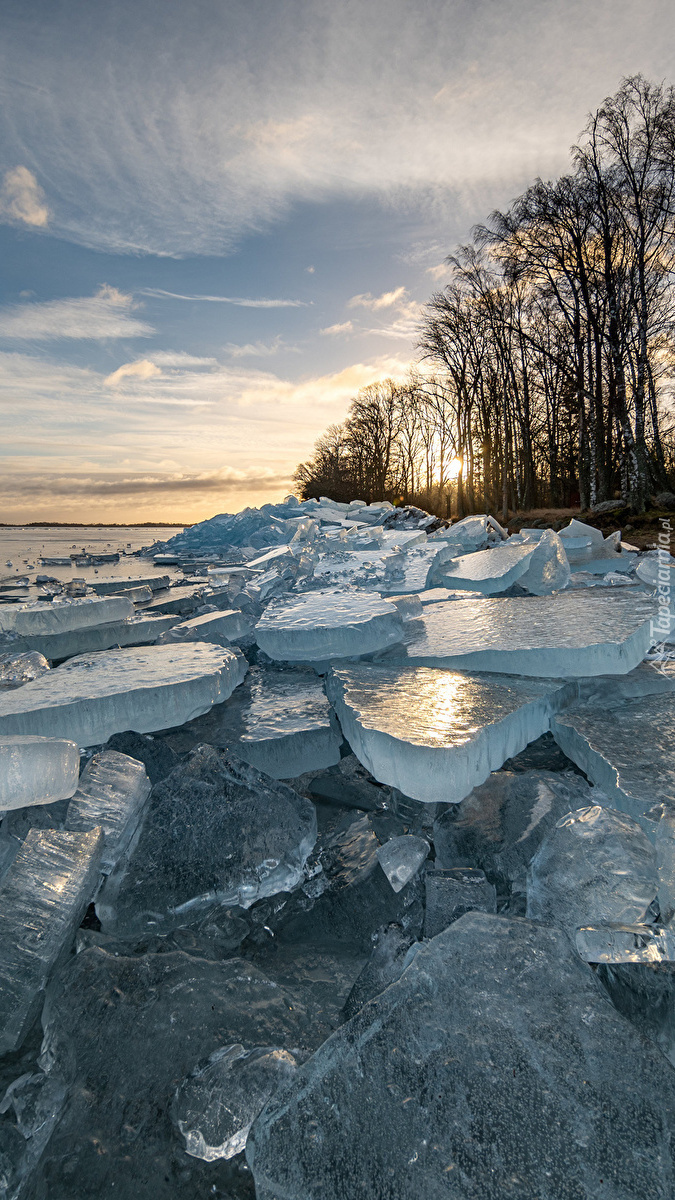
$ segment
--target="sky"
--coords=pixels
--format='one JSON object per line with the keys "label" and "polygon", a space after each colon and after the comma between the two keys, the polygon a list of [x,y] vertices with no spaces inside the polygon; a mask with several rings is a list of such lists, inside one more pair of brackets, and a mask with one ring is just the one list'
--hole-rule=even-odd
{"label": "sky", "polygon": [[357,390],[378,379],[403,377],[417,358],[417,331],[426,300],[448,280],[445,259],[495,207],[504,208],[537,175],[550,179],[564,170],[587,115],[630,73],[675,82],[675,8],[667,0],[214,0],[0,0],[0,41],[0,521],[195,521],[281,498],[292,490],[292,472],[327,425],[342,420]]}

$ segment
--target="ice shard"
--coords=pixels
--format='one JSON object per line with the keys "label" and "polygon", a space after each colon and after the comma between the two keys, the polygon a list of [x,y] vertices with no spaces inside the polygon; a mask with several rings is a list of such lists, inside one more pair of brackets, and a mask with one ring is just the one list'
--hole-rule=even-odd
{"label": "ice shard", "polygon": [[647,958],[621,961],[600,961],[597,967],[597,976],[605,988],[616,1009],[635,1026],[637,1030],[655,1043],[675,1067],[675,961],[661,961],[656,955],[651,961]]}
{"label": "ice shard", "polygon": [[203,742],[226,750],[276,779],[291,779],[307,772],[326,768],[339,762],[342,737],[337,720],[323,690],[322,682],[311,669],[294,669],[278,670],[253,667],[242,684],[227,702],[168,735],[170,745],[181,753]]}
{"label": "ice shard", "polygon": [[259,899],[293,889],[302,878],[304,865],[316,839],[316,813],[312,803],[286,786],[267,777],[249,765],[208,746],[202,746],[154,788],[139,837],[129,856],[121,861],[109,877],[97,902],[97,913],[105,930],[128,937],[149,931],[164,932],[189,922],[209,907],[239,905],[245,909]]}
{"label": "ice shard", "polygon": [[113,596],[102,598],[96,597],[57,601],[47,604],[42,603],[7,606],[0,612],[0,629],[13,631],[18,635],[42,635],[62,633],[115,621],[120,621],[133,615],[133,604],[128,599]]}
{"label": "ice shard", "polygon": [[0,933],[0,1053],[7,1053],[18,1048],[36,1016],[50,971],[62,954],[68,950],[70,942],[98,885],[102,839],[100,829],[85,833],[31,830],[0,886],[0,909],[3,915]]}
{"label": "ice shard", "polygon": [[79,773],[79,752],[77,744],[70,739],[25,735],[0,735],[0,812],[35,805],[49,804],[72,796],[77,786]]}
{"label": "ice shard", "polygon": [[202,643],[184,645],[156,646],[143,649],[121,649],[76,657],[16,691],[0,694],[0,735],[19,733],[73,738],[82,746],[104,743],[114,733],[130,729],[147,732],[180,724],[191,719],[226,699],[245,676],[246,663],[239,652]]}
{"label": "ice shard", "polygon": [[612,806],[635,817],[641,817],[657,803],[672,805],[675,800],[675,765],[672,748],[675,743],[675,709],[672,690],[659,694],[642,696],[614,706],[610,700],[607,707],[588,705],[575,706],[554,718],[551,727],[554,737],[566,755],[580,767],[607,795]]}
{"label": "ice shard", "polygon": [[675,931],[661,925],[633,924],[609,924],[605,925],[586,925],[576,930],[575,943],[579,954],[586,961],[592,963],[658,963],[671,962],[675,965]]}
{"label": "ice shard", "polygon": [[0,688],[15,688],[42,676],[50,669],[47,659],[41,654],[35,651],[24,651],[0,656]]}
{"label": "ice shard", "polygon": [[658,873],[655,851],[637,822],[625,814],[599,805],[593,805],[570,812],[560,819],[541,844],[530,864],[527,879],[527,915],[533,919],[563,926],[573,939],[578,928],[592,924],[634,924],[642,921],[658,890]]}
{"label": "ice shard", "polygon": [[551,715],[569,698],[569,685],[554,681],[468,675],[425,668],[365,663],[333,668],[326,681],[327,695],[335,707],[343,731],[355,754],[375,778],[420,801],[458,803],[493,771],[548,729]]}
{"label": "ice shard", "polygon": [[501,770],[491,774],[485,782],[473,790],[461,803],[446,810],[434,821],[433,834],[437,867],[476,867],[482,870],[501,896],[525,893],[527,871],[530,861],[544,838],[560,818],[571,810],[592,805],[597,794],[581,776],[569,772],[563,773],[546,770],[531,770],[520,772]]}
{"label": "ice shard", "polygon": [[379,650],[400,641],[403,635],[403,622],[395,607],[375,593],[321,590],[272,602],[256,626],[255,635],[259,645],[271,658],[280,660],[321,662],[336,658],[357,656]]}
{"label": "ice shard", "polygon": [[505,591],[524,574],[535,551],[535,544],[510,545],[506,543],[492,549],[480,551],[459,556],[448,561],[438,573],[438,583],[442,586],[480,592],[486,595],[494,595]]}
{"label": "ice shard", "polygon": [[113,750],[106,750],[93,756],[83,771],[76,791],[69,803],[65,819],[65,828],[74,831],[87,831],[100,826],[104,839],[101,866],[102,872],[109,873],[127,847],[137,827],[151,790],[151,784],[143,764],[137,760]]}
{"label": "ice shard", "polygon": [[343,1009],[345,1019],[349,1020],[370,1000],[382,992],[399,977],[414,956],[419,946],[411,934],[400,925],[393,923],[377,932],[375,945],[369,958],[353,985]]}
{"label": "ice shard", "polygon": [[225,610],[204,614],[174,625],[162,636],[162,643],[172,642],[197,641],[222,645],[228,645],[241,639],[250,636],[252,629],[251,621],[239,610]]}
{"label": "ice shard", "polygon": [[547,678],[626,673],[636,667],[657,637],[650,628],[657,611],[655,601],[644,595],[607,592],[564,592],[556,596],[486,598],[480,601],[465,600],[427,605],[421,618],[407,627],[403,646],[390,649],[382,657],[384,661],[406,661],[420,666],[477,671],[492,671]]}
{"label": "ice shard", "polygon": [[209,1163],[218,1159],[230,1159],[244,1150],[250,1127],[272,1095],[286,1082],[294,1078],[297,1068],[296,1060],[291,1053],[279,1047],[256,1047],[246,1051],[241,1044],[220,1047],[203,1063],[198,1064],[178,1088],[172,1103],[172,1118],[184,1140],[186,1153]]}
{"label": "ice shard", "polygon": [[563,931],[526,921],[474,913],[464,916],[420,949],[402,975],[322,1046],[254,1123],[245,1149],[259,1200],[321,1196],[321,1200],[356,1200],[387,1195],[402,1200],[437,1197],[558,1200],[570,1188],[578,1200],[670,1195],[675,1184],[675,1164],[671,1136],[675,1113],[675,1077],[669,1063],[616,1012],[589,967],[580,960]]}
{"label": "ice shard", "polygon": [[425,878],[426,896],[424,933],[426,937],[432,938],[468,912],[477,911],[496,913],[496,889],[488,881],[483,871],[475,868],[436,868],[427,872]]}
{"label": "ice shard", "polygon": [[429,843],[423,838],[412,835],[400,835],[390,839],[380,846],[376,853],[379,863],[395,893],[398,892],[416,875],[429,852]]}
{"label": "ice shard", "polygon": [[21,646],[39,653],[53,662],[65,659],[76,655],[129,646],[152,644],[179,619],[174,616],[146,616],[139,613],[123,620],[54,633],[25,635],[16,640]]}

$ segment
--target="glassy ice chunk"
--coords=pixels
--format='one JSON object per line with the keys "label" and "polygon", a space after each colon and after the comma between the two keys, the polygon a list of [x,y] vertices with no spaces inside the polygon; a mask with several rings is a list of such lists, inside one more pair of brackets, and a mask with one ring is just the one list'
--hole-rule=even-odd
{"label": "glassy ice chunk", "polygon": [[341,732],[320,680],[312,670],[267,670],[253,666],[242,684],[228,701],[169,735],[170,746],[181,752],[203,743],[225,749],[274,778],[287,779],[336,764],[340,761]]}
{"label": "glassy ice chunk", "polygon": [[675,1113],[675,1076],[658,1049],[648,1045],[614,1009],[588,967],[580,960],[563,931],[527,922],[472,912],[421,948],[402,975],[322,1046],[254,1123],[245,1149],[259,1199],[320,1196],[322,1200],[358,1200],[390,1194],[400,1200],[524,1197],[558,1200],[569,1181],[580,1199],[670,1195],[673,1177],[671,1134]]}
{"label": "glassy ice chunk", "polygon": [[316,840],[316,813],[312,803],[286,786],[267,777],[252,767],[209,746],[200,746],[164,780],[155,786],[139,837],[129,857],[121,861],[109,877],[97,902],[97,914],[105,930],[124,936],[151,930],[162,933],[195,919],[199,911],[214,905],[248,907],[259,899],[293,889],[301,879],[305,862]]}
{"label": "glassy ice chunk", "polygon": [[130,577],[126,579],[121,577],[106,579],[97,578],[88,584],[99,595],[109,595],[140,587],[150,587],[152,591],[163,590],[169,587],[170,581],[169,575],[152,574],[154,575]]}
{"label": "glassy ice chunk", "polygon": [[647,557],[640,559],[636,569],[636,574],[640,580],[652,588],[662,587],[665,595],[671,595],[675,589],[675,573],[673,565],[668,556],[664,555],[662,560],[658,557],[651,558]]}
{"label": "glassy ice chunk", "polygon": [[535,546],[528,544],[513,545],[503,544],[495,548],[459,556],[447,562],[439,573],[438,582],[443,586],[481,592],[486,595],[493,595],[505,591],[523,575],[534,552]]}
{"label": "glassy ice chunk", "polygon": [[117,647],[152,644],[179,619],[171,616],[160,616],[150,617],[137,614],[124,620],[80,628],[57,633],[24,635],[19,640],[26,647],[43,655],[53,662],[81,654],[90,653]]}
{"label": "glassy ice chunk", "polygon": [[133,615],[134,609],[130,600],[115,596],[106,598],[92,597],[53,602],[49,604],[42,603],[7,606],[0,612],[0,629],[11,630],[20,635],[41,635],[59,633],[125,619]]}
{"label": "glassy ice chunk", "polygon": [[375,593],[326,591],[322,590],[272,602],[256,626],[255,635],[259,645],[271,658],[294,661],[321,661],[370,653],[400,641],[403,635],[403,623],[395,607]]}
{"label": "glassy ice chunk", "polygon": [[422,618],[408,626],[403,646],[388,650],[382,661],[403,660],[422,666],[456,669],[491,671],[552,678],[624,673],[634,669],[657,638],[649,627],[656,613],[655,601],[645,595],[606,592],[564,592],[556,596],[487,598],[478,602],[470,600],[426,605]]}
{"label": "glassy ice chunk", "polygon": [[79,751],[76,743],[68,739],[25,735],[0,735],[0,812],[35,805],[48,804],[72,796],[77,786],[79,771]]}
{"label": "glassy ice chunk", "polygon": [[172,642],[197,641],[222,645],[227,645],[251,634],[252,625],[249,619],[239,610],[225,610],[212,613],[207,613],[173,625],[162,637],[162,643]]}
{"label": "glassy ice chunk", "polygon": [[427,871],[425,878],[426,894],[425,925],[424,930],[426,937],[434,937],[467,912],[478,911],[496,913],[496,892],[494,886],[488,882],[482,870],[470,868],[457,868],[445,869],[437,868]]}
{"label": "glassy ice chunk", "polygon": [[437,865],[443,867],[479,867],[501,894],[525,893],[527,868],[543,839],[561,817],[571,810],[590,805],[597,794],[582,777],[571,773],[533,770],[516,773],[504,770],[491,774],[485,783],[475,788],[460,804],[446,810],[435,821],[433,831]]}
{"label": "glassy ice chunk", "polygon": [[537,541],[533,553],[529,559],[525,571],[518,580],[518,584],[531,594],[539,596],[547,595],[566,588],[570,579],[570,568],[563,544],[557,534],[551,530],[545,530]]}
{"label": "glassy ice chunk", "polygon": [[394,892],[399,892],[416,874],[429,853],[429,844],[425,839],[411,835],[402,835],[390,839],[377,849],[378,860]]}
{"label": "glassy ice chunk", "polygon": [[106,750],[93,756],[82,773],[77,789],[68,806],[64,828],[75,831],[88,831],[98,826],[103,831],[104,845],[100,869],[107,874],[127,847],[137,826],[151,790],[151,784],[143,764],[133,758],[113,750]]}
{"label": "glassy ice chunk", "polygon": [[336,710],[344,733],[357,757],[376,779],[419,801],[457,803],[505,761],[547,730],[551,714],[568,699],[568,686],[559,682],[468,676],[453,672],[414,667],[362,663],[332,669],[326,681],[327,693]]}
{"label": "glassy ice chunk", "polygon": [[675,742],[675,708],[672,691],[660,694],[643,696],[608,709],[588,706],[576,706],[555,717],[551,725],[551,731],[564,753],[573,761],[605,792],[613,806],[635,817],[641,817],[654,805],[660,802],[672,804],[675,799],[675,762],[672,755]]}
{"label": "glassy ice chunk", "polygon": [[658,889],[658,874],[654,849],[635,820],[623,813],[596,805],[571,812],[557,822],[540,846],[529,867],[527,879],[527,915],[533,919],[560,925],[573,937],[578,928],[590,924],[632,924],[641,922]]}
{"label": "glassy ice chunk", "polygon": [[192,1200],[213,1195],[243,1195],[241,1172],[228,1176],[226,1162],[207,1163],[187,1156],[168,1119],[177,1084],[224,1045],[314,1047],[303,1042],[303,1011],[294,994],[241,957],[217,962],[177,951],[128,957],[92,947],[73,957],[51,982],[42,1021],[45,1032],[42,1057],[49,1074],[65,1073],[70,1098],[38,1168],[36,1187],[51,1200],[94,1200],[106,1196],[137,1200]]}
{"label": "glassy ice chunk", "polygon": [[434,585],[437,575],[442,574],[445,567],[449,567],[454,549],[438,542],[412,548],[407,547],[400,553],[392,553],[385,561],[386,579],[380,590],[384,592],[416,593]]}
{"label": "glassy ice chunk", "polygon": [[0,1053],[7,1053],[19,1047],[36,1014],[49,973],[62,953],[66,951],[98,884],[102,837],[99,828],[85,833],[29,830],[24,843],[0,886],[0,911],[3,915],[0,930]]}
{"label": "glassy ice chunk", "polygon": [[461,542],[468,551],[479,550],[488,544],[488,531],[491,527],[489,518],[482,514],[467,517],[455,522],[447,529],[435,535],[445,537],[449,540]]}
{"label": "glassy ice chunk", "polygon": [[[654,838],[659,876],[659,887],[658,896],[661,919],[668,924],[675,918],[675,806],[664,804],[661,808],[661,817],[654,829]],[[658,808],[656,813],[652,810],[649,817],[657,816]]]}
{"label": "glassy ice chunk", "polygon": [[593,963],[642,963],[675,962],[675,932],[660,925],[638,924],[585,925],[576,931],[575,941],[578,952],[585,961]]}
{"label": "glassy ice chunk", "polygon": [[40,677],[50,669],[47,659],[37,651],[24,651],[19,653],[0,655],[0,688],[15,688]]}
{"label": "glassy ice chunk", "polygon": [[199,1064],[179,1087],[172,1103],[172,1117],[184,1139],[186,1152],[193,1157],[209,1162],[219,1159],[230,1159],[244,1149],[250,1127],[272,1095],[281,1085],[294,1077],[298,1066],[292,1054],[280,1047],[258,1047],[246,1051],[241,1044],[220,1047],[205,1063]]}
{"label": "glassy ice chunk", "polygon": [[397,609],[403,621],[416,619],[421,615],[423,610],[420,598],[417,594],[409,594],[411,595],[391,596],[386,597]]}
{"label": "glassy ice chunk", "polygon": [[399,977],[414,955],[419,945],[414,939],[412,933],[398,924],[393,923],[377,932],[376,943],[367,962],[358,976],[345,1003],[343,1012],[346,1020],[350,1020],[369,1000],[378,995]]}
{"label": "glassy ice chunk", "polygon": [[614,962],[600,962],[597,968],[597,977],[605,987],[616,1009],[642,1033],[658,1045],[665,1056],[675,1066],[675,962],[638,960]]}
{"label": "glassy ice chunk", "polygon": [[84,655],[68,661],[41,678],[15,691],[0,695],[0,734],[42,734],[54,737],[71,737],[83,746],[106,742],[112,734],[129,729],[145,732],[181,724],[228,698],[244,677],[247,665],[240,652],[201,643],[182,645],[112,650],[93,655]]}

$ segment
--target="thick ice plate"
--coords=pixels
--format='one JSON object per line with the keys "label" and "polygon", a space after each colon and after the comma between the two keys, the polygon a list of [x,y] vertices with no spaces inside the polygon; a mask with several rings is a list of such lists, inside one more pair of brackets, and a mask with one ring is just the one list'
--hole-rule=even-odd
{"label": "thick ice plate", "polygon": [[547,730],[551,716],[571,697],[570,686],[559,682],[483,677],[421,667],[377,665],[366,663],[334,668],[326,681],[327,693],[337,712],[344,732],[356,756],[378,781],[397,787],[408,796],[421,801],[458,803],[505,761]]}
{"label": "thick ice plate", "polygon": [[246,672],[246,663],[241,654],[209,644],[191,643],[187,645],[154,646],[141,649],[129,648],[79,656],[54,669],[44,676],[14,691],[0,695],[0,734],[20,733],[70,738],[82,746],[106,742],[112,734],[130,729],[145,732],[182,724],[228,698]]}
{"label": "thick ice plate", "polygon": [[649,627],[658,610],[655,601],[645,595],[586,592],[546,596],[489,598],[427,605],[420,620],[408,625],[403,646],[391,649],[382,661],[401,661],[430,667],[500,672],[539,677],[554,678],[627,673],[637,665],[657,638]]}
{"label": "thick ice plate", "polygon": [[374,592],[346,592],[321,590],[272,602],[256,626],[255,633],[259,646],[273,659],[293,661],[323,661],[336,657],[356,656],[382,649],[401,640],[404,626],[396,609]]}

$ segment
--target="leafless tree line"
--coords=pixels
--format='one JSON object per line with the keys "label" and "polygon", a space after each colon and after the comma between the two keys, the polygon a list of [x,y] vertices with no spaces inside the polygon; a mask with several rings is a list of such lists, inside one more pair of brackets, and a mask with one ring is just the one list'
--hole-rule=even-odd
{"label": "leafless tree line", "polygon": [[583,509],[621,494],[636,512],[643,512],[653,493],[672,489],[675,453],[672,389],[675,358],[675,89],[631,76],[590,118],[579,144],[573,148],[570,173],[551,183],[538,180],[504,212],[495,212],[448,261],[451,282],[427,304],[419,334],[420,369],[403,384],[385,380],[358,393],[342,426],[331,426],[316,444],[312,459],[298,468],[295,477],[304,494],[423,503],[438,512],[499,511],[580,504]]}

